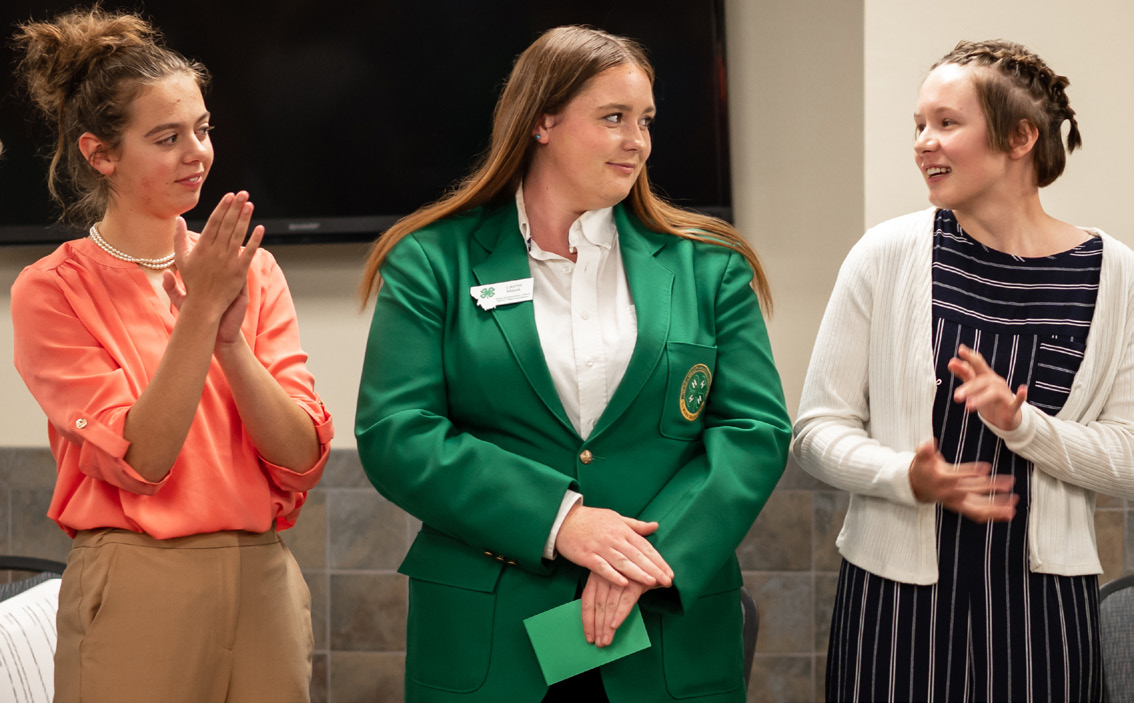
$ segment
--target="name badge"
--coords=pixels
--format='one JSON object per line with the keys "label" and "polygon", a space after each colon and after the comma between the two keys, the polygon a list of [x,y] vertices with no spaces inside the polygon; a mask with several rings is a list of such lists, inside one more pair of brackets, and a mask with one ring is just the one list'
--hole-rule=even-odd
{"label": "name badge", "polygon": [[470,287],[470,293],[479,307],[485,310],[491,310],[499,305],[517,303],[532,300],[533,296],[533,279],[528,278]]}

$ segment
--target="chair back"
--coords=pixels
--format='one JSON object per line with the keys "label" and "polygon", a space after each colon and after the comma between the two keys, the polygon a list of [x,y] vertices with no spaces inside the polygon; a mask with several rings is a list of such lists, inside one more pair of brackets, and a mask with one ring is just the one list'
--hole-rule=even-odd
{"label": "chair back", "polygon": [[1100,631],[1103,665],[1104,693],[1107,701],[1134,701],[1134,574],[1129,574],[1106,584],[1100,590]]}

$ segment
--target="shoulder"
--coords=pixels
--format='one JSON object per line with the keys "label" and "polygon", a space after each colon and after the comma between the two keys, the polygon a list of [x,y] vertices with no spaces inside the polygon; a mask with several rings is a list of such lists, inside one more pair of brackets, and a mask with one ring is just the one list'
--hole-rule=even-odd
{"label": "shoulder", "polygon": [[57,247],[54,251],[24,268],[12,286],[12,293],[14,297],[21,295],[26,289],[47,285],[59,286],[63,270],[79,270],[88,268],[94,263],[82,252],[83,244],[88,240],[80,239],[65,242]]}
{"label": "shoulder", "polygon": [[932,234],[937,210],[933,207],[887,220],[868,229],[859,241],[859,245],[867,248],[884,250],[903,249],[911,247],[922,240],[922,236]]}
{"label": "shoulder", "polygon": [[443,251],[453,248],[465,246],[489,221],[498,219],[498,211],[502,208],[489,206],[479,206],[459,213],[440,219],[412,232],[396,244],[392,252],[408,246],[407,241],[413,242],[426,251]]}

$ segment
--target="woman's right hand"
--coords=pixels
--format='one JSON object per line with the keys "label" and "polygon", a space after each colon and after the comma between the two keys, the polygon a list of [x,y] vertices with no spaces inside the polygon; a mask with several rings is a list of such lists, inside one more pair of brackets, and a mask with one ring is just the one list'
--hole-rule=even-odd
{"label": "woman's right hand", "polygon": [[[263,236],[264,228],[257,225],[246,245],[242,245],[254,210],[246,191],[226,194],[214,209],[194,246],[189,247],[185,221],[179,217],[174,243],[176,265],[185,287],[184,294],[176,295],[170,290],[171,300],[179,308],[192,301],[220,317],[231,307],[243,290],[246,283],[250,264]],[[165,281],[168,292],[169,283]]]}
{"label": "woman's right hand", "polygon": [[668,587],[672,585],[673,571],[645,536],[655,532],[659,523],[642,521],[622,516],[610,509],[585,507],[580,503],[572,507],[564,520],[556,537],[555,548],[566,559],[599,575],[618,586],[625,587],[631,580],[650,588],[657,586]]}
{"label": "woman's right hand", "polygon": [[915,497],[921,502],[938,502],[947,508],[979,523],[994,521],[1008,521],[1013,518],[1019,495],[1012,492],[1015,477],[1008,475],[990,476],[991,465],[985,462],[971,462],[954,465],[947,462],[937,449],[935,440],[928,440],[917,447],[915,455],[909,469],[909,481]]}

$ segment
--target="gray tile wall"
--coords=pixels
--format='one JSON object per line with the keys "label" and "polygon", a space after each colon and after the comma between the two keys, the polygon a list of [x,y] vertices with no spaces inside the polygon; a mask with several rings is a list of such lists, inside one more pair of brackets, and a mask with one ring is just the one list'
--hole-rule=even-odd
{"label": "gray tile wall", "polygon": [[[395,703],[402,700],[407,585],[396,569],[420,524],[377,494],[364,477],[354,450],[335,450],[319,487],[312,491],[297,526],[284,535],[304,571],[311,590],[315,649],[312,689],[313,701],[331,703]],[[748,701],[821,701],[829,620],[840,560],[834,545],[846,507],[846,495],[822,484],[791,465],[738,552],[746,584],[760,607],[761,624]],[[65,559],[71,540],[45,517],[54,479],[54,463],[47,449],[0,448],[0,553]],[[1101,583],[1134,570],[1134,524],[1125,501],[1100,496],[1096,518],[1098,544],[1105,571]],[[21,575],[0,573],[3,580]]]}

